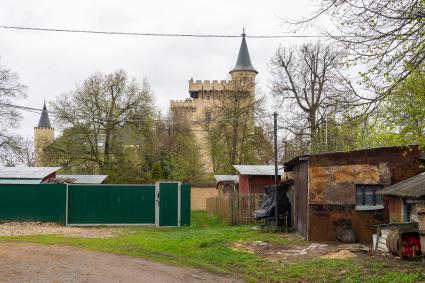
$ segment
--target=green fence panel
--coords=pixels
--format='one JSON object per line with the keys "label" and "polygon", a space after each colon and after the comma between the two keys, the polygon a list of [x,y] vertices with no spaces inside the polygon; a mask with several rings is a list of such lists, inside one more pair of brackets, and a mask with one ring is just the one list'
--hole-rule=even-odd
{"label": "green fence panel", "polygon": [[155,224],[155,185],[69,185],[68,224]]}
{"label": "green fence panel", "polygon": [[66,185],[62,184],[37,184],[35,185],[0,185],[0,221],[33,221],[56,222],[65,224],[66,214]]}
{"label": "green fence panel", "polygon": [[160,198],[159,207],[159,226],[178,226],[178,182],[159,182],[159,200]]}
{"label": "green fence panel", "polygon": [[181,187],[181,225],[190,225],[191,209],[191,195],[190,184],[182,184]]}

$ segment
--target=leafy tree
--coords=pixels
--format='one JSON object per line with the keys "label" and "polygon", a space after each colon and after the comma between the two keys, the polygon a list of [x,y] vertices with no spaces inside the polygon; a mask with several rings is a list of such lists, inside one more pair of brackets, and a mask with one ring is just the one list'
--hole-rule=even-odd
{"label": "leafy tree", "polygon": [[[55,151],[61,154],[63,161],[67,163],[77,160],[82,169],[93,168],[90,170],[102,173],[110,173],[116,163],[113,156],[117,146],[124,139],[129,137],[121,135],[123,130],[135,124],[140,120],[147,121],[154,111],[152,94],[146,81],[141,85],[133,79],[129,79],[124,71],[120,70],[111,74],[105,75],[98,73],[91,76],[77,89],[58,98],[52,104],[57,123],[64,129],[70,129],[59,142],[55,142],[52,148],[58,147]],[[127,144],[137,149],[137,144],[131,142]],[[143,118],[140,113],[144,114]]]}
{"label": "leafy tree", "polygon": [[167,153],[166,162],[166,169],[168,172],[168,179],[175,180],[180,180],[200,184],[208,183],[210,176],[205,175],[204,165],[201,159],[200,148],[196,141],[196,137],[190,127],[190,123],[188,114],[185,109],[179,109],[175,108],[170,114],[167,124],[166,131],[167,135],[165,149]]}
{"label": "leafy tree", "polygon": [[160,162],[155,162],[150,173],[151,179],[151,180],[156,181],[158,181],[164,179],[164,176],[162,168]]}
{"label": "leafy tree", "polygon": [[389,128],[394,130],[393,132],[397,133],[399,144],[418,144],[425,145],[425,70],[418,70],[411,73],[409,77],[401,84],[387,100],[384,104],[384,108],[387,112],[386,118],[381,121]]}
{"label": "leafy tree", "polygon": [[64,129],[62,135],[53,142],[45,151],[43,161],[47,164],[60,164],[67,172],[78,173],[83,172],[93,174],[100,173],[109,174],[108,182],[119,183],[140,183],[165,179],[170,179],[194,182],[200,182],[204,177],[199,155],[199,150],[194,140],[193,134],[184,122],[182,117],[175,116],[164,119],[154,107],[152,94],[146,82],[141,86],[134,81],[129,80],[123,71],[118,71],[113,74],[104,76],[99,74],[92,76],[80,87],[75,91],[60,98],[54,102],[54,111],[56,117],[59,113],[58,121]]}

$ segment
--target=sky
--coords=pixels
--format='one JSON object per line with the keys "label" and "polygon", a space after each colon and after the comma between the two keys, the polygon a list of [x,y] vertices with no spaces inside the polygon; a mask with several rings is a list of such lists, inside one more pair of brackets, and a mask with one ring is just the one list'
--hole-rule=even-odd
{"label": "sky", "polygon": [[[220,80],[228,78],[228,72],[235,65],[241,38],[183,38],[80,34],[9,30],[0,28],[0,66],[15,71],[20,77],[20,81],[28,87],[26,99],[16,101],[16,104],[38,108],[42,108],[43,100],[54,100],[56,96],[71,91],[83,82],[85,78],[96,72],[109,73],[121,68],[140,82],[145,78],[150,84],[155,96],[157,106],[164,113],[168,110],[170,101],[188,98],[188,81],[191,77],[196,80]],[[300,19],[314,11],[318,2],[314,0],[283,1],[279,0],[258,1],[248,0],[222,0],[206,1],[202,0],[168,1],[161,0],[151,1],[137,1],[75,0],[71,1],[47,0],[26,1],[2,0],[0,12],[0,25],[68,29],[160,33],[225,34],[240,34],[245,26],[247,35],[283,35],[288,33],[289,27],[283,25],[282,18],[291,19]],[[304,42],[305,39],[286,38],[282,39],[262,39],[246,38],[253,66],[259,71],[257,78],[260,89],[267,95],[271,78],[268,69],[268,64],[279,45],[291,46]],[[28,112],[22,112],[23,119],[19,128],[13,130],[25,137],[33,137],[33,127],[38,124],[39,114]],[[312,29],[297,34],[319,34]]]}

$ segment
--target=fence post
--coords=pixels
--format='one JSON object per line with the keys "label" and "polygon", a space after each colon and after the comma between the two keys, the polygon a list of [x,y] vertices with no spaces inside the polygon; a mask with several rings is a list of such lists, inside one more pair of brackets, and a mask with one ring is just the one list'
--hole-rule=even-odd
{"label": "fence post", "polygon": [[182,226],[181,225],[181,182],[178,182],[178,227]]}
{"label": "fence post", "polygon": [[159,207],[160,203],[159,194],[159,182],[155,182],[155,226],[158,227],[159,227]]}
{"label": "fence post", "polygon": [[68,201],[69,203],[68,194],[68,186],[69,186],[67,182],[66,187],[66,200],[65,215],[65,226],[68,226],[68,220],[69,206]]}

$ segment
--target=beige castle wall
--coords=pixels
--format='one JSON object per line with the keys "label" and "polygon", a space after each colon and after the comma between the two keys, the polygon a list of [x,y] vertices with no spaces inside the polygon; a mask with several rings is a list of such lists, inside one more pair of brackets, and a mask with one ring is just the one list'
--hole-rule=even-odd
{"label": "beige castle wall", "polygon": [[52,128],[36,128],[38,127],[34,128],[34,137],[35,159],[35,165],[38,166],[43,166],[42,161],[43,148],[53,143],[54,139],[54,129]]}
{"label": "beige castle wall", "polygon": [[[176,110],[185,111],[188,115],[194,135],[200,148],[201,160],[204,165],[204,170],[209,173],[213,173],[213,165],[209,150],[208,139],[208,132],[204,131],[201,121],[205,121],[207,111],[211,113],[216,106],[219,100],[226,99],[226,95],[230,94],[232,89],[237,87],[238,82],[243,81],[249,84],[247,88],[250,93],[252,94],[251,99],[255,99],[255,79],[256,73],[252,72],[231,72],[232,80],[203,80],[205,81],[189,79],[189,92],[198,91],[198,99],[176,100],[171,100],[170,104],[171,110]],[[252,120],[251,124],[253,130],[254,121]]]}
{"label": "beige castle wall", "polygon": [[204,170],[207,172],[213,172],[213,166],[211,158],[210,159],[208,140],[208,134],[203,128],[201,122],[205,120],[206,112],[213,107],[215,102],[211,98],[210,100],[204,99],[196,99],[191,101],[171,101],[171,109],[176,110],[184,110],[188,115],[189,120],[191,124],[191,128],[198,145],[199,145],[201,162],[202,162],[204,166]]}

